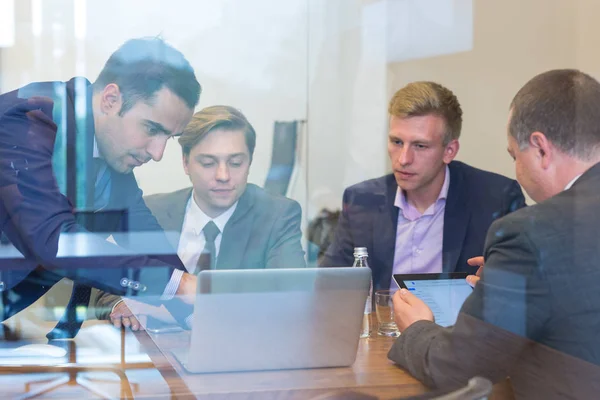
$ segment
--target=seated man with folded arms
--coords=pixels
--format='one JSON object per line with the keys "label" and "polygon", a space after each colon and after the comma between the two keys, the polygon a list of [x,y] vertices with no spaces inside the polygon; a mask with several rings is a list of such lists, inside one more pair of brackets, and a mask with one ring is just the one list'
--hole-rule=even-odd
{"label": "seated man with folded arms", "polygon": [[597,398],[600,391],[600,293],[598,289],[600,250],[598,245],[600,234],[600,117],[600,82],[578,70],[553,70],[537,75],[524,85],[511,102],[508,120],[508,152],[514,161],[517,179],[537,204],[510,214],[494,222],[488,232],[484,254],[485,264],[473,291],[464,303],[454,327],[444,328],[434,323],[431,310],[424,302],[403,288],[394,295],[395,320],[401,333],[387,356],[428,386],[448,390],[464,385],[475,375],[497,382],[509,377],[515,398],[531,399]]}
{"label": "seated man with folded arms", "polygon": [[[182,150],[183,169],[192,182],[192,187],[165,194],[158,194],[145,197],[146,203],[164,230],[181,232],[173,244],[188,273],[197,273],[201,266],[201,253],[210,253],[211,269],[301,268],[306,266],[301,241],[301,207],[296,201],[267,193],[261,188],[247,181],[256,141],[255,130],[242,113],[236,109],[228,106],[212,106],[195,113],[179,139]],[[96,314],[99,319],[110,318],[115,326],[126,325],[138,330],[138,323],[118,296],[100,292],[95,300]]]}
{"label": "seated man with folded arms", "polygon": [[517,182],[497,174],[480,170],[458,161],[453,161],[458,151],[462,120],[462,111],[456,96],[448,89],[434,82],[414,82],[397,91],[389,103],[389,132],[388,151],[393,170],[392,174],[359,183],[345,190],[342,211],[336,230],[335,238],[319,265],[325,267],[352,266],[354,247],[367,247],[373,276],[374,289],[394,289],[398,287],[392,280],[392,275],[403,273],[475,272],[477,267],[468,265],[467,260],[482,254],[486,232],[494,220],[524,206],[526,201]]}

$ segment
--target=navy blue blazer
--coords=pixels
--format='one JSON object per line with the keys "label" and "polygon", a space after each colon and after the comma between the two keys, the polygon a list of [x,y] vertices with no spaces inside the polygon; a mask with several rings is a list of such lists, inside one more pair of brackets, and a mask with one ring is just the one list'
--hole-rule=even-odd
{"label": "navy blue blazer", "polygon": [[[450,184],[445,208],[442,253],[443,272],[462,272],[475,273],[477,268],[467,265],[468,258],[482,255],[487,231],[494,220],[520,208],[525,206],[525,199],[518,183],[501,175],[477,169],[458,161],[453,161],[448,165],[450,173]],[[379,178],[365,181],[347,188],[344,193],[342,211],[336,229],[334,241],[329,247],[320,263],[324,267],[353,265],[353,247],[367,247],[375,289],[389,289],[393,268],[397,223],[399,210],[394,204],[398,186],[392,173]]]}
{"label": "navy blue blazer", "polygon": [[[62,232],[156,231],[158,236],[163,231],[143,201],[142,193],[132,173],[124,174],[110,169],[112,190],[107,210],[115,212],[95,213],[93,209],[94,188],[93,155],[94,127],[91,103],[92,87],[84,78],[74,78],[67,82],[50,82],[34,83],[0,96],[0,230],[26,258],[13,266],[3,263],[0,273],[6,289],[14,289],[27,298],[24,303],[31,303],[48,290],[32,283],[31,275],[43,269],[61,278],[66,276],[78,283],[91,286],[120,295],[134,294],[132,290],[140,290],[149,296],[162,294],[174,268],[185,269],[175,254],[153,257],[138,255],[113,256],[109,259],[57,258],[58,240]],[[122,279],[139,276],[139,288],[123,285]],[[69,158],[71,163],[61,169],[55,153],[61,151],[60,157]],[[98,234],[97,246],[106,246],[106,239]],[[146,267],[158,267],[151,273],[145,274]],[[168,243],[166,236],[160,244]]]}

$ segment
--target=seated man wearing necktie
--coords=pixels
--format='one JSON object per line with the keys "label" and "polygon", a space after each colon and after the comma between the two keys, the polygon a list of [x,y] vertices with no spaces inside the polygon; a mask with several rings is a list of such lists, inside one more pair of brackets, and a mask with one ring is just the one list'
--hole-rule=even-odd
{"label": "seated man wearing necktie", "polygon": [[[304,251],[301,246],[301,207],[296,201],[280,196],[271,195],[259,187],[247,181],[256,141],[256,131],[241,112],[229,106],[212,106],[197,112],[184,130],[179,142],[182,147],[182,157],[184,172],[190,177],[192,187],[165,194],[158,194],[145,197],[146,203],[164,230],[181,232],[172,243],[189,273],[197,273],[204,268],[221,269],[293,268],[305,267]],[[98,319],[110,318],[116,327],[122,323],[133,328],[140,326],[117,296],[100,292],[95,301]]]}

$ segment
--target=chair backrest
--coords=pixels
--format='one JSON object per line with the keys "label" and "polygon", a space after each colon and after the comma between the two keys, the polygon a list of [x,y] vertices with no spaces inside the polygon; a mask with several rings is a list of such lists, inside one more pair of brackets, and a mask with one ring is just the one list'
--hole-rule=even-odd
{"label": "chair backrest", "polygon": [[291,121],[287,122],[277,121],[274,124],[274,131],[272,157],[271,165],[263,188],[270,193],[285,196],[288,191],[293,172],[294,166],[296,162],[296,157],[299,121]]}
{"label": "chair backrest", "polygon": [[309,222],[308,228],[305,232],[308,240],[316,249],[316,253],[312,248],[308,255],[308,261],[317,262],[317,263],[321,260],[330,244],[333,242],[336,228],[342,210],[331,211],[325,208],[323,208],[316,217]]}

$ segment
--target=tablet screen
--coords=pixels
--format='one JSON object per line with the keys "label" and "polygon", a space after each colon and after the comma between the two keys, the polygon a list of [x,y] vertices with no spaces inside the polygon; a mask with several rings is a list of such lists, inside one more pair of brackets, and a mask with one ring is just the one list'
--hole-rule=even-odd
{"label": "tablet screen", "polygon": [[472,289],[465,280],[467,273],[452,273],[450,274],[424,274],[402,275],[393,275],[399,287],[405,288],[409,290],[428,305],[433,313],[437,324],[444,327],[454,325],[463,303],[472,291]]}

